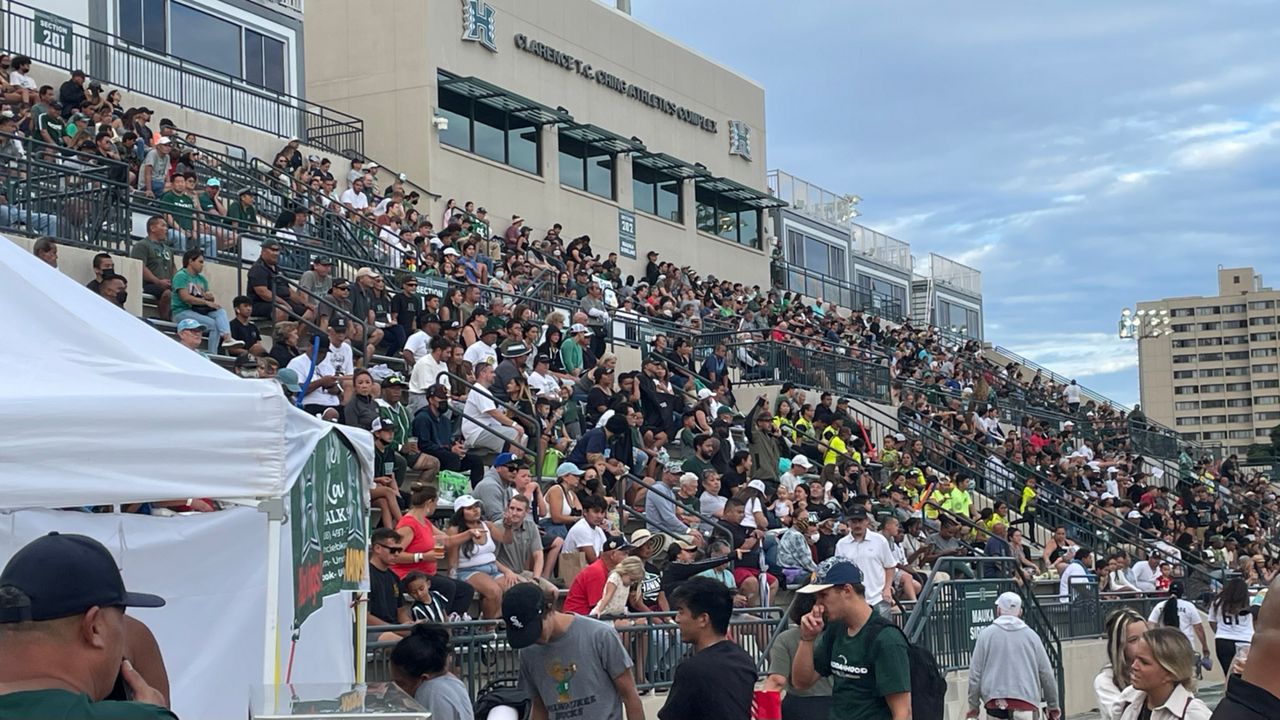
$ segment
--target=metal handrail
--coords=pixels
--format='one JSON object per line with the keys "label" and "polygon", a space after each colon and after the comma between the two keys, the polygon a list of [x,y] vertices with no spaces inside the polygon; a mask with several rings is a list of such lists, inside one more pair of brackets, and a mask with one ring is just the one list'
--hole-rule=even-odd
{"label": "metal handrail", "polygon": [[[531,415],[525,413],[512,403],[498,398],[488,388],[484,388],[448,370],[441,370],[436,374],[434,385],[441,384],[441,377],[456,381],[470,390],[479,392],[516,418],[528,421],[535,429],[535,433],[540,441],[544,428],[542,421],[535,414]],[[495,432],[485,424],[473,418],[468,417],[460,411],[456,411],[460,416],[499,438],[519,448],[526,453],[532,455],[536,461],[536,467],[541,467],[543,459],[543,449],[539,441],[537,450],[530,452],[529,448],[522,444],[514,442]]]}
{"label": "metal handrail", "polygon": [[253,86],[243,79],[197,63],[137,46],[121,37],[70,19],[61,19],[70,26],[69,48],[57,48],[37,42],[34,14],[39,9],[15,0],[5,0],[0,8],[9,52],[30,56],[37,62],[68,71],[84,66],[91,76],[102,82],[282,137],[296,136],[308,144],[336,152],[348,150],[363,152],[363,122],[359,118],[299,97]]}
{"label": "metal handrail", "polygon": [[[1072,492],[1032,466],[1022,465],[1018,469],[1037,480],[1037,492],[1042,501],[1036,504],[1036,519],[1050,520],[1054,523],[1080,528],[1085,534],[1100,538],[1109,538],[1110,543],[1146,549],[1149,542],[1155,539],[1126,518],[1116,518],[1117,522],[1102,525],[1098,519],[1075,507],[1068,499]],[[930,453],[930,445],[935,448],[946,447],[973,463],[961,466],[964,470],[988,481],[986,458],[977,456],[967,443],[960,441],[949,441],[928,427],[912,423],[906,430],[916,435],[926,442],[926,454]],[[1199,558],[1183,557],[1183,567],[1206,585],[1215,580],[1212,569],[1207,569]],[[898,425],[896,417],[890,422],[872,419],[871,414],[884,414],[879,408],[867,406],[866,411],[860,411],[855,414],[872,422],[881,422],[895,429]],[[954,467],[940,467],[938,461],[930,457],[922,457],[917,460],[946,474],[953,474],[958,470]],[[994,500],[1001,499],[979,486],[974,490]],[[1011,476],[1015,474],[1014,468],[1006,467]],[[996,490],[1012,489],[1001,487]]]}
{"label": "metal handrail", "polygon": [[[848,280],[827,275],[802,266],[798,266],[780,258],[776,258],[771,261],[773,266],[780,270],[785,280],[784,284],[789,291],[809,294],[804,290],[790,287],[790,275],[795,274],[823,285],[830,285],[849,294],[849,300],[859,300],[858,305],[839,303],[835,304],[844,305],[850,309],[885,317],[898,322],[908,317],[903,303],[892,297],[867,288],[858,286]],[[824,297],[825,302],[832,299]]]}

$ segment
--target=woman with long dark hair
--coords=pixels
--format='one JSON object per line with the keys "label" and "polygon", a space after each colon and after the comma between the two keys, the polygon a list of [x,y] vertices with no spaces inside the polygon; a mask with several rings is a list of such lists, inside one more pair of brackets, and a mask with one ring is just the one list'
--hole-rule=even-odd
{"label": "woman with long dark hair", "polygon": [[450,566],[456,573],[456,578],[471,585],[480,595],[482,617],[495,618],[500,615],[502,592],[523,580],[496,559],[496,543],[509,543],[513,539],[510,530],[495,523],[484,521],[478,499],[465,495],[453,500],[454,512],[449,521],[447,532],[451,539],[463,538],[459,544],[448,543],[447,553]]}
{"label": "woman with long dark hair", "polygon": [[1201,662],[1211,665],[1211,658],[1201,614],[1193,604],[1183,598],[1185,594],[1185,586],[1182,580],[1174,580],[1169,587],[1170,597],[1155,606],[1148,618],[1149,622],[1157,626],[1170,627],[1180,630],[1186,637],[1192,648],[1200,647]]}
{"label": "woman with long dark hair", "polygon": [[451,670],[450,634],[447,628],[434,622],[415,625],[408,636],[398,642],[390,654],[390,675],[395,684],[412,696],[429,711],[432,718],[442,720],[472,720],[474,713],[466,685]]}
{"label": "woman with long dark hair", "polygon": [[1208,618],[1215,635],[1215,652],[1224,673],[1229,672],[1231,662],[1240,646],[1248,646],[1252,641],[1254,630],[1254,617],[1250,604],[1250,596],[1247,584],[1242,577],[1236,576],[1228,579],[1210,605]]}

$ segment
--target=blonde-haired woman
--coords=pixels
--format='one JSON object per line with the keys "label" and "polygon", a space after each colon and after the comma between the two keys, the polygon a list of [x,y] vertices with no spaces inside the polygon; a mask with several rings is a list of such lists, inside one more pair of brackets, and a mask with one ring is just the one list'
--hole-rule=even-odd
{"label": "blonde-haired woman", "polygon": [[1212,712],[1203,702],[1194,696],[1194,667],[1196,660],[1191,644],[1178,628],[1158,627],[1147,631],[1132,647],[1132,662],[1130,670],[1131,685],[1122,692],[1117,707],[1119,720],[1210,720]]}
{"label": "blonde-haired woman", "polygon": [[1128,650],[1140,640],[1144,633],[1151,627],[1143,616],[1127,606],[1114,612],[1107,618],[1105,626],[1107,642],[1108,661],[1095,678],[1093,684],[1098,703],[1101,720],[1118,720],[1119,716],[1116,707],[1122,692],[1130,683],[1130,667],[1132,660]]}

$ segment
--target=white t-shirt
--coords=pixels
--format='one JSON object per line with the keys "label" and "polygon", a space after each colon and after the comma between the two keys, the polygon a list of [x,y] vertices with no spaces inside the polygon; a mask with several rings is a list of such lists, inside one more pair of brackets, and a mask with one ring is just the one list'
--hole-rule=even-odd
{"label": "white t-shirt", "polygon": [[803,483],[804,483],[803,476],[797,476],[789,471],[782,474],[779,480],[781,485],[786,487],[790,491],[794,491],[795,487]]}
{"label": "white t-shirt", "polygon": [[1089,583],[1089,571],[1079,562],[1071,561],[1062,572],[1060,579],[1059,602],[1070,602],[1070,585],[1075,584],[1085,584]]}
{"label": "white t-shirt", "polygon": [[[311,380],[332,375],[350,375],[353,371],[350,366],[350,354],[347,355],[346,364],[342,364],[343,357],[339,354],[337,358],[332,350],[317,364]],[[337,407],[341,405],[341,395],[329,393],[318,387],[305,395],[303,399],[303,405],[319,405],[329,407]],[[311,369],[311,360],[309,355],[303,354],[295,357],[286,366],[297,373],[300,382],[306,382],[308,373]]]}
{"label": "white t-shirt", "polygon": [[1068,403],[1079,403],[1081,394],[1080,387],[1075,384],[1068,384],[1063,391],[1063,395]]}
{"label": "white t-shirt", "polygon": [[1177,612],[1180,630],[1187,638],[1193,649],[1199,651],[1200,647],[1194,629],[1202,624],[1204,618],[1191,602],[1178,598],[1172,598],[1155,605],[1147,621],[1157,626],[1162,625],[1161,617],[1167,602],[1174,599],[1177,604]]}
{"label": "white t-shirt", "polygon": [[425,393],[427,389],[438,384],[447,384],[447,375],[443,380],[438,380],[440,372],[448,371],[445,363],[436,361],[432,355],[428,354],[416,362],[410,377],[409,389],[410,393]]}
{"label": "white t-shirt", "polygon": [[888,540],[878,533],[868,530],[864,539],[858,542],[849,534],[838,541],[835,550],[835,555],[852,562],[862,571],[866,602],[874,606],[883,601],[883,592],[885,588],[885,570],[896,566],[897,561],[894,557]]}
{"label": "white t-shirt", "polygon": [[560,383],[558,379],[550,375],[543,375],[536,372],[530,372],[527,377],[529,386],[537,395],[558,398],[559,394]]}
{"label": "white t-shirt", "polygon": [[593,547],[597,556],[599,555],[606,539],[606,534],[602,527],[592,527],[585,518],[581,518],[570,527],[563,545],[569,551],[577,551],[584,547],[589,546]]}
{"label": "white t-shirt", "polygon": [[1148,561],[1144,560],[1134,565],[1132,569],[1134,582],[1139,591],[1149,593],[1155,591],[1156,584],[1159,574],[1158,566],[1153,568]]}
{"label": "white t-shirt", "polygon": [[430,353],[430,344],[431,338],[424,330],[418,330],[408,337],[403,348],[412,353],[414,358],[415,363],[421,360]]}
{"label": "white t-shirt", "polygon": [[[9,79],[10,84],[17,87],[32,90],[38,90],[38,85],[31,77],[15,70],[10,72]],[[69,111],[64,109],[64,113]]]}
{"label": "white t-shirt", "polygon": [[[483,388],[477,386],[469,392],[464,408],[464,420],[462,426],[463,435],[469,445],[474,445],[476,439],[488,434],[483,427],[495,428],[502,427],[501,423],[486,413],[497,409],[497,405],[487,392],[482,392]],[[473,419],[482,424],[477,424]]]}
{"label": "white t-shirt", "polygon": [[763,512],[762,502],[757,498],[752,497],[745,505],[743,518],[739,524],[745,527],[755,529],[757,525],[754,512]]}
{"label": "white t-shirt", "polygon": [[463,358],[466,361],[471,363],[473,368],[477,367],[482,363],[486,363],[497,366],[497,352],[493,347],[478,339],[468,347],[465,352]]}
{"label": "white t-shirt", "polygon": [[349,188],[348,190],[344,191],[340,197],[340,201],[345,205],[348,205],[355,210],[362,210],[368,208],[368,199],[364,193],[358,193]]}
{"label": "white t-shirt", "polygon": [[1247,610],[1243,613],[1233,616],[1224,616],[1219,605],[1215,603],[1210,606],[1208,619],[1212,623],[1216,623],[1215,637],[1219,639],[1250,643],[1254,632],[1253,614]]}

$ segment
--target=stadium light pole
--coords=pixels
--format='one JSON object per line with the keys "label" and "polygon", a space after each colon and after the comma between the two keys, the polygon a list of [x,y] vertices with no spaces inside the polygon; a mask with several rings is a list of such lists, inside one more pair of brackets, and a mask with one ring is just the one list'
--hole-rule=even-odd
{"label": "stadium light pole", "polygon": [[1167,309],[1154,310],[1140,309],[1135,311],[1126,306],[1121,311],[1118,323],[1118,338],[1126,340],[1134,340],[1137,346],[1139,361],[1139,385],[1140,401],[1144,399],[1143,375],[1141,365],[1141,346],[1143,340],[1161,337],[1172,333],[1170,326],[1171,320]]}

